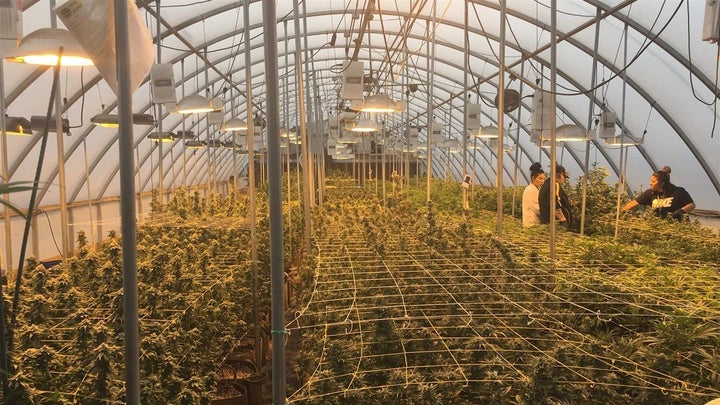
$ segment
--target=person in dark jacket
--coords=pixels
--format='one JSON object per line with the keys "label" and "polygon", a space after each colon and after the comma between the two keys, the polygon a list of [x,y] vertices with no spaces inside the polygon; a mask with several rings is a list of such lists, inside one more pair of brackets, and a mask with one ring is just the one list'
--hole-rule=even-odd
{"label": "person in dark jacket", "polygon": [[665,218],[670,215],[675,219],[679,221],[686,219],[686,214],[692,211],[695,207],[695,203],[689,194],[684,188],[676,186],[670,182],[671,167],[665,165],[662,169],[653,173],[650,178],[650,188],[646,190],[624,206],[624,211],[628,211],[633,209],[639,205],[651,206],[658,217]]}
{"label": "person in dark jacket", "polygon": [[[573,218],[570,208],[570,201],[567,195],[561,186],[566,181],[568,177],[566,170],[562,165],[557,165],[555,172],[556,176],[555,180],[556,184],[555,190],[556,194],[556,207],[555,216],[556,220],[567,227],[571,226]],[[540,209],[540,222],[546,224],[550,224],[550,181],[546,181],[539,190],[538,201]]]}

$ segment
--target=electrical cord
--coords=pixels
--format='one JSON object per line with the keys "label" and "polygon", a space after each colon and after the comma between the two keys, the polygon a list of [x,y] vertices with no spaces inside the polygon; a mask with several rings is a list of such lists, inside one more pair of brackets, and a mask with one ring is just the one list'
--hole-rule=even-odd
{"label": "electrical cord", "polygon": [[53,242],[58,252],[59,256],[65,259],[65,257],[59,246],[53,230],[52,224],[48,215],[47,211],[41,209],[37,209],[35,212],[36,216],[38,214],[45,214],[46,219],[48,224],[48,228],[50,232]]}
{"label": "electrical cord", "polygon": [[[693,74],[689,68],[688,70],[690,87],[693,95],[695,99],[705,105],[710,106],[716,104],[718,95],[717,86],[718,82],[717,59],[716,57],[715,83],[716,85],[715,91],[716,89],[715,96],[711,102],[708,102],[701,99],[699,97],[694,86]],[[690,37],[690,16],[689,1],[686,6],[687,12],[687,33],[686,40],[687,38],[688,60],[688,64],[693,67],[692,59],[692,55]]]}
{"label": "electrical cord", "polygon": [[[42,138],[34,180],[34,186],[30,198],[28,212],[32,212],[34,208],[46,149],[49,130],[50,120],[53,110],[54,101],[57,94],[60,71],[60,64],[64,50],[61,46],[59,49],[57,63],[53,69],[53,77],[46,115],[45,124],[42,134]],[[28,215],[25,224],[22,241],[13,298],[13,303],[11,315],[11,325],[16,325],[17,315],[19,303],[20,291],[24,262],[32,219],[32,215]]]}
{"label": "electrical cord", "polygon": [[657,34],[655,34],[652,38],[646,37],[649,41],[641,47],[635,56],[631,59],[629,63],[609,78],[600,82],[595,86],[582,92],[570,93],[556,93],[556,95],[570,96],[586,94],[596,90],[600,88],[619,76],[627,70],[647,49],[664,31],[669,25],[679,10],[682,3],[681,2]]}
{"label": "electrical cord", "polygon": [[[590,18],[594,17],[594,15],[588,15],[575,13],[565,12],[567,11],[556,10],[558,14],[577,17]],[[536,5],[538,5],[544,7],[548,9],[550,8],[548,5],[544,4],[537,0],[535,0]]]}
{"label": "electrical cord", "polygon": [[[605,85],[617,77],[630,67],[647,49],[669,25],[679,10],[684,0],[679,3],[677,7],[660,31],[651,38],[646,36],[638,52],[633,57],[627,65],[607,79],[604,79],[594,87],[583,91],[566,93],[556,92],[555,95],[571,96],[587,94],[592,92]],[[655,27],[666,4],[666,1],[663,1],[663,5],[654,20],[649,30],[650,31]],[[536,66],[532,62],[528,65],[544,79],[548,79],[548,77],[540,71],[538,71]],[[474,12],[484,34],[485,31],[475,7],[473,7]],[[558,83],[557,85],[566,90],[570,91],[571,89]],[[510,25],[511,34],[515,39],[517,45],[517,40]],[[491,50],[493,49],[487,36],[485,37]],[[493,50],[493,54],[496,60],[499,59]]]}

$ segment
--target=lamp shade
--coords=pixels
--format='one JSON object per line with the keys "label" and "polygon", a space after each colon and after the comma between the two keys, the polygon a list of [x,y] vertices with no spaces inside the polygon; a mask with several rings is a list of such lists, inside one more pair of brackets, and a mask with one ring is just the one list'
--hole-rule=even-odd
{"label": "lamp shade", "polygon": [[[56,117],[54,116],[50,118],[49,123],[45,116],[31,116],[30,123],[31,121],[31,129],[38,131],[44,131],[47,125],[48,132],[56,132],[57,128],[56,121]],[[66,118],[61,118],[62,125],[62,133],[69,133],[70,129],[69,120]]]}
{"label": "lamp shade", "polygon": [[195,133],[191,130],[179,130],[175,132],[174,139],[195,139],[196,137]]}
{"label": "lamp shade", "polygon": [[157,141],[164,142],[173,142],[175,139],[175,134],[172,132],[166,132],[162,131],[164,132],[153,132],[148,135],[147,138],[154,141],[159,142]]}
{"label": "lamp shade", "polygon": [[204,141],[196,140],[190,140],[186,142],[185,141],[185,146],[190,149],[197,149],[202,148],[206,146],[206,144]]}
{"label": "lamp shade", "polygon": [[[487,142],[488,148],[490,148],[494,150],[497,150],[498,146],[498,139],[488,139]],[[514,151],[514,145],[503,142],[502,149],[503,152],[509,152]]]}
{"label": "lamp shade", "polygon": [[620,135],[612,138],[604,138],[605,142],[609,145],[616,146],[634,146],[642,144],[642,140],[635,139],[634,137],[628,134]]}
{"label": "lamp shade", "polygon": [[495,126],[489,125],[481,127],[479,130],[471,132],[471,135],[481,138],[491,139],[499,137],[499,129]]}
{"label": "lamp shade", "polygon": [[6,135],[13,135],[28,136],[32,135],[31,122],[25,118],[21,117],[6,117],[5,129]]}
{"label": "lamp shade", "polygon": [[455,139],[447,139],[442,142],[439,146],[442,148],[446,148],[450,153],[457,153],[461,150],[459,141]]}
{"label": "lamp shade", "polygon": [[[539,146],[544,149],[550,149],[552,145],[549,139],[544,139],[539,141],[538,142]],[[556,148],[560,148],[564,147],[565,143],[561,141],[557,142],[556,143]]]}
{"label": "lamp shade", "polygon": [[210,112],[216,110],[213,106],[212,102],[205,97],[195,94],[184,97],[177,105],[175,112],[183,114],[202,113]]}
{"label": "lamp shade", "polygon": [[[118,115],[114,114],[99,114],[91,118],[91,122],[96,125],[103,127],[111,128],[115,128],[119,127],[119,120]],[[148,114],[133,114],[133,124],[140,125],[155,125],[154,117]]]}
{"label": "lamp shade", "polygon": [[587,131],[583,128],[577,125],[573,124],[564,124],[556,127],[556,141],[582,141],[587,140]]}
{"label": "lamp shade", "polygon": [[25,36],[20,42],[17,48],[14,52],[10,50],[7,60],[13,62],[40,65],[53,66],[58,63],[58,55],[60,48],[63,48],[62,58],[60,62],[64,66],[88,66],[93,65],[93,62],[82,49],[78,43],[67,30],[59,28],[41,28]]}
{"label": "lamp shade", "polygon": [[226,132],[229,131],[243,131],[248,129],[247,123],[244,120],[236,118],[232,118],[226,122],[221,126],[221,130]]}
{"label": "lamp shade", "polygon": [[374,132],[378,130],[378,125],[369,119],[365,118],[362,118],[357,121],[353,123],[349,129],[353,132]]}
{"label": "lamp shade", "polygon": [[386,113],[399,111],[398,110],[396,103],[392,98],[385,94],[375,94],[365,99],[360,110],[363,112]]}

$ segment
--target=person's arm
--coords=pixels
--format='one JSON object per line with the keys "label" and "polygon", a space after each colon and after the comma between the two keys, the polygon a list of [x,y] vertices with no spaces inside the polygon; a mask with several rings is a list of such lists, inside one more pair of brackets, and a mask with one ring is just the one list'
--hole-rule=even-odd
{"label": "person's arm", "polygon": [[672,214],[674,219],[682,220],[684,217],[684,215],[692,211],[695,207],[695,204],[696,203],[692,202],[685,205],[677,210]]}
{"label": "person's arm", "polygon": [[686,214],[690,212],[695,208],[695,204],[693,200],[687,191],[683,188],[678,187],[676,190],[676,194],[674,198],[678,200],[686,203],[680,208],[673,212],[672,216],[676,219],[682,220]]}
{"label": "person's arm", "polygon": [[633,209],[639,205],[639,204],[636,200],[632,200],[626,204],[623,208],[624,211],[628,211]]}

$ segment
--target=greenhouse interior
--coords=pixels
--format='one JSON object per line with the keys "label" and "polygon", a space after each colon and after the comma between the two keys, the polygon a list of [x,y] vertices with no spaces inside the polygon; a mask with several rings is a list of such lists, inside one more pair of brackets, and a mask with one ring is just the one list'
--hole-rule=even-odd
{"label": "greenhouse interior", "polygon": [[720,404],[720,86],[720,0],[155,0],[0,0],[0,95],[2,239],[0,243],[0,373],[3,404],[648,404]]}

